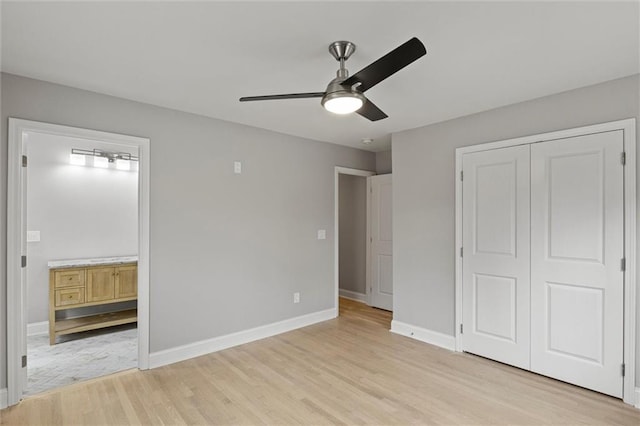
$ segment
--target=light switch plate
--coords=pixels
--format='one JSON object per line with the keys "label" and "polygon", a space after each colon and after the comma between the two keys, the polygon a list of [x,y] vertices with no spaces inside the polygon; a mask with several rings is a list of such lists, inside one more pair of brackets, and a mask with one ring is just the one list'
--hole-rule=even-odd
{"label": "light switch plate", "polygon": [[27,236],[26,234],[27,242],[39,242],[40,240],[40,231],[27,231]]}
{"label": "light switch plate", "polygon": [[317,239],[320,240],[325,240],[326,238],[326,230],[322,229],[321,229],[317,231]]}
{"label": "light switch plate", "polygon": [[295,292],[293,295],[293,303],[300,303],[300,294],[299,292]]}
{"label": "light switch plate", "polygon": [[234,164],[234,173],[237,174],[241,174],[242,172],[242,163],[239,161],[235,161]]}

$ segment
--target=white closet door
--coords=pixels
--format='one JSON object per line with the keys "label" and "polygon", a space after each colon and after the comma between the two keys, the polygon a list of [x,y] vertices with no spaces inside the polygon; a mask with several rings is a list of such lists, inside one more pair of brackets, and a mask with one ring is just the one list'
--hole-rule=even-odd
{"label": "white closet door", "polygon": [[532,258],[531,269],[531,368],[535,372],[618,397],[622,397],[623,383],[621,368],[623,360],[623,273],[620,268],[623,255],[623,169],[620,158],[623,148],[622,131],[615,131],[535,144],[531,148],[531,221]]}
{"label": "white closet door", "polygon": [[392,227],[392,174],[368,177],[371,187],[371,283],[371,295],[370,302],[372,306],[391,311],[393,307],[393,286]]}
{"label": "white closet door", "polygon": [[529,252],[530,248],[529,231],[529,146],[519,146],[489,151],[465,154],[463,160],[463,321],[462,350],[523,368],[529,368],[530,319],[529,302]]}

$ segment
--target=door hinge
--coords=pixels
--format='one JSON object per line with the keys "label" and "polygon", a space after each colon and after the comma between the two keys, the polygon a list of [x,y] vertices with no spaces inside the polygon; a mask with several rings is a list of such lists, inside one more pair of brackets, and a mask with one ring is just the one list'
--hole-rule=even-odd
{"label": "door hinge", "polygon": [[461,171],[460,174],[460,180],[463,181],[463,171]]}
{"label": "door hinge", "polygon": [[26,255],[22,255],[21,258],[21,267],[23,268],[27,266],[27,257]]}
{"label": "door hinge", "polygon": [[27,355],[23,355],[21,359],[21,363],[22,367],[23,368],[27,367]]}
{"label": "door hinge", "polygon": [[370,243],[372,243],[372,237],[370,237]]}
{"label": "door hinge", "polygon": [[460,324],[460,334],[463,334],[463,324]]}
{"label": "door hinge", "polygon": [[22,155],[22,167],[27,167],[27,161],[28,163],[27,157],[26,155]]}
{"label": "door hinge", "polygon": [[626,365],[623,363],[621,366],[621,373],[624,378],[625,375],[625,369]]}
{"label": "door hinge", "polygon": [[463,247],[460,247],[460,257],[463,257]]}
{"label": "door hinge", "polygon": [[626,258],[622,258],[621,261],[621,271],[626,271]]}
{"label": "door hinge", "polygon": [[621,163],[622,165],[626,165],[626,152],[622,152],[621,155]]}

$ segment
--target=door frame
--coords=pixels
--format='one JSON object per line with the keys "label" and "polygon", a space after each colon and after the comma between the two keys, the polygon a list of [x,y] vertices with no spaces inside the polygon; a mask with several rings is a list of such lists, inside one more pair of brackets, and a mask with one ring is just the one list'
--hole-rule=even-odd
{"label": "door frame", "polygon": [[635,118],[621,120],[563,130],[457,148],[455,162],[455,263],[455,351],[462,351],[460,330],[462,322],[462,259],[460,255],[462,246],[462,158],[464,154],[520,145],[526,145],[541,142],[619,130],[623,130],[623,143],[626,159],[624,170],[624,246],[626,269],[624,276],[624,352],[625,374],[623,378],[623,401],[628,404],[635,405],[635,378],[636,356],[635,352],[636,336],[636,122]]}
{"label": "door frame", "polygon": [[21,256],[27,254],[21,252],[25,244],[21,224],[23,216],[23,200],[21,168],[24,143],[23,136],[26,132],[31,132],[85,139],[130,146],[138,148],[139,165],[138,174],[138,368],[142,370],[149,368],[149,198],[150,140],[146,138],[15,118],[9,118],[8,139],[7,224],[7,365],[8,405],[17,404],[22,398],[24,390],[21,380],[21,348],[25,338],[26,318],[21,313],[27,301],[21,299],[21,288],[26,285],[22,280]]}
{"label": "door frame", "polygon": [[[334,168],[334,306],[337,317],[339,314],[339,175],[343,174],[346,175],[359,176],[367,178],[377,174],[372,171],[336,166]],[[366,219],[367,223],[366,232],[366,294],[367,304],[370,304],[370,293],[369,289],[370,283],[370,245],[368,242],[370,239],[370,231],[369,227],[370,219],[370,201],[369,180],[367,179],[366,192],[367,190],[366,198],[367,202],[366,211]]]}

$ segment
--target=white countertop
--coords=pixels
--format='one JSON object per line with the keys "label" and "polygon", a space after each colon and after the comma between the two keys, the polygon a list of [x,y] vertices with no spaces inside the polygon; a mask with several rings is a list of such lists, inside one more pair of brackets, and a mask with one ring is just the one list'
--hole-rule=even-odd
{"label": "white countertop", "polygon": [[137,256],[114,256],[116,257],[95,258],[77,259],[57,260],[49,261],[47,264],[49,268],[74,267],[101,265],[119,264],[137,262],[138,258]]}

